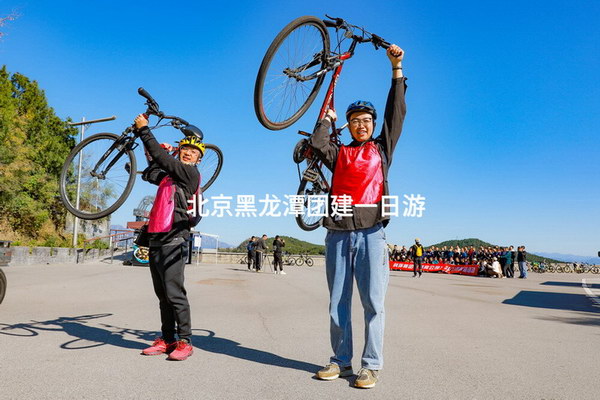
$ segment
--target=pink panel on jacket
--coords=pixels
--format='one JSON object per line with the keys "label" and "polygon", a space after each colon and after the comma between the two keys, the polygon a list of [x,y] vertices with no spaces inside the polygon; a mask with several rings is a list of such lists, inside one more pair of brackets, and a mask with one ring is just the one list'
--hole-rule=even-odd
{"label": "pink panel on jacket", "polygon": [[149,216],[148,232],[152,233],[165,232],[169,232],[172,228],[175,205],[175,201],[174,197],[175,191],[175,187],[171,178],[167,176],[160,182],[155,200]]}

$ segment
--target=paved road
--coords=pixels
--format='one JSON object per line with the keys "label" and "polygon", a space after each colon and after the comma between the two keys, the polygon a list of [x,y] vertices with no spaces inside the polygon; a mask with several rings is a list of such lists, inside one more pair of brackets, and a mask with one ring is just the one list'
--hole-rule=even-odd
{"label": "paved road", "polygon": [[[0,399],[15,399],[405,399],[600,399],[600,336],[600,310],[582,288],[580,279],[585,278],[590,292],[600,293],[600,279],[593,275],[557,274],[532,274],[529,280],[490,279],[432,274],[413,280],[408,272],[392,272],[387,300],[386,363],[379,386],[371,390],[353,389],[351,378],[325,382],[313,379],[313,374],[330,356],[328,337],[327,293],[323,268],[287,267],[288,276],[249,273],[239,265],[200,265],[187,268],[187,286],[192,303],[195,354],[185,362],[167,362],[163,356],[145,357],[138,354],[153,339],[159,326],[157,305],[147,268],[96,263],[84,265],[5,267],[9,283],[7,296],[0,308]],[[361,354],[363,326],[358,296],[354,296],[355,354]],[[360,367],[357,355],[353,367]]]}

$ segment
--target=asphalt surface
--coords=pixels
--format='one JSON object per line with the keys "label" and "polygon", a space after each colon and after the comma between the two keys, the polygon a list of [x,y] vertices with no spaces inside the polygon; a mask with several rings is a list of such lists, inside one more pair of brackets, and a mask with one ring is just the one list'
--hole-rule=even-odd
{"label": "asphalt surface", "polygon": [[[600,287],[600,275],[531,274],[529,279],[495,279],[429,274],[414,280],[410,272],[391,272],[386,307],[385,365],[378,386],[367,391],[353,388],[353,378],[325,382],[314,379],[314,372],[330,359],[328,328],[328,298],[323,267],[287,267],[287,276],[249,272],[241,265],[192,265],[186,269],[186,284],[192,307],[194,355],[184,362],[170,362],[163,356],[141,356],[139,351],[153,341],[159,327],[158,308],[147,268],[98,263],[84,265],[4,267],[8,280],[7,296],[0,306],[0,399],[423,399],[600,399],[600,308],[596,303]],[[359,369],[363,342],[362,308],[355,294],[353,312],[355,343],[354,369]],[[587,292],[581,285],[586,278]]]}

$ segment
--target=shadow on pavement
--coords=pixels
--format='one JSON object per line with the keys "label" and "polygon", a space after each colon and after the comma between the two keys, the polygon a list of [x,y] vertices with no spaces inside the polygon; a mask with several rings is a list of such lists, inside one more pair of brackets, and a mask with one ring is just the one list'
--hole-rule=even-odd
{"label": "shadow on pavement", "polygon": [[282,357],[272,353],[256,349],[245,347],[239,343],[232,340],[216,336],[213,331],[202,329],[193,329],[193,331],[201,331],[206,333],[206,335],[192,335],[192,344],[199,349],[213,353],[222,354],[241,359],[262,364],[271,365],[279,367],[299,370],[314,373],[323,366]]}
{"label": "shadow on pavement", "polygon": [[571,318],[551,317],[547,317],[537,318],[542,320],[554,322],[560,322],[579,325],[586,326],[600,326],[600,315],[592,315],[586,318]]}
{"label": "shadow on pavement", "polygon": [[592,301],[584,294],[557,293],[553,292],[521,291],[511,299],[504,300],[503,304],[515,305],[540,308],[563,310],[568,310],[582,312],[599,313],[600,309],[593,305]]}
{"label": "shadow on pavement", "polygon": [[32,321],[29,323],[22,323],[10,325],[4,324],[0,324],[0,335],[30,337],[37,336],[42,332],[46,331],[63,332],[75,338],[64,343],[59,347],[68,350],[76,350],[93,348],[105,345],[109,345],[132,349],[143,349],[149,344],[125,339],[123,335],[128,334],[145,341],[151,341],[156,336],[155,332],[136,330],[121,328],[105,324],[100,324],[104,327],[97,327],[86,325],[86,322],[93,319],[103,318],[113,315],[109,313],[103,314],[85,315],[74,317],[60,317],[54,320],[40,321]]}

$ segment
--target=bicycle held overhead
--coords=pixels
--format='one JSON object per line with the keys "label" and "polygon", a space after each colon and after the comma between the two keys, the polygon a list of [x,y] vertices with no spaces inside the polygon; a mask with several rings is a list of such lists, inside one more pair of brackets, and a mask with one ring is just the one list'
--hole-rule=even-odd
{"label": "bicycle held overhead", "polygon": [[[255,111],[258,119],[262,125],[271,130],[280,130],[290,126],[303,116],[313,102],[320,89],[326,74],[332,70],[331,81],[329,85],[315,125],[324,118],[328,110],[334,110],[334,92],[345,61],[353,57],[357,44],[370,43],[376,48],[389,48],[390,44],[381,37],[342,19],[328,16],[324,20],[311,16],[303,16],[291,22],[278,34],[269,47],[260,66],[255,85],[254,98]],[[311,196],[327,195],[331,188],[331,171],[319,160],[315,157],[307,139],[301,139],[293,150],[293,160],[298,164],[299,184],[297,195],[303,197],[302,212],[296,216],[297,225],[304,230],[310,231],[320,227],[325,205],[318,206],[312,212],[307,212]],[[340,136],[347,123],[338,128],[332,123],[330,140],[337,145],[341,144]],[[335,29],[335,42],[332,50],[328,28]],[[299,164],[306,160],[306,166],[301,173]],[[310,132],[298,131],[301,135],[311,137]]]}
{"label": "bicycle held overhead", "polygon": [[[137,173],[137,163],[134,151],[139,145],[132,126],[128,126],[120,136],[110,133],[98,133],[85,139],[75,146],[65,161],[61,174],[59,187],[61,200],[69,212],[82,219],[91,220],[105,217],[118,209],[128,197],[134,185]],[[145,117],[156,116],[158,120],[152,129],[170,126],[180,131],[187,137],[195,137],[202,141],[204,136],[201,130],[180,117],[165,114],[160,109],[158,104],[145,89],[139,88],[138,93],[146,99]],[[223,161],[223,154],[217,146],[205,143],[205,153],[198,167],[203,178],[201,188],[202,192],[206,191],[214,182],[220,172]]]}

